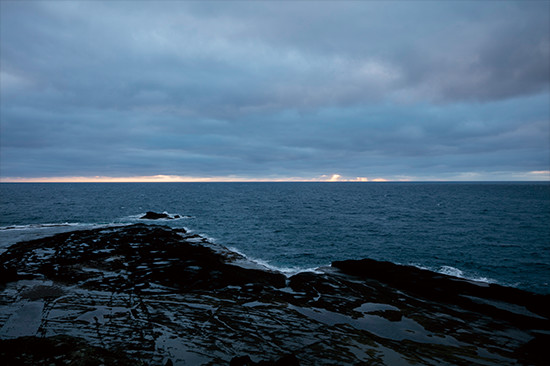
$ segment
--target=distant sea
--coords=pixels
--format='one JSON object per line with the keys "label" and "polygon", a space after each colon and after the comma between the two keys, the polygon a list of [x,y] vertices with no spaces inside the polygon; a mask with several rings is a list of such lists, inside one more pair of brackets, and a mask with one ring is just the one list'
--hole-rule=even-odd
{"label": "distant sea", "polygon": [[[187,228],[246,256],[251,260],[289,274],[329,265],[336,260],[369,258],[416,266],[438,272],[480,281],[491,282],[541,293],[550,293],[550,182],[492,183],[58,183],[0,183],[0,252],[13,243],[66,231],[144,222]],[[182,217],[174,220],[146,221],[139,218],[147,211],[164,212]]]}

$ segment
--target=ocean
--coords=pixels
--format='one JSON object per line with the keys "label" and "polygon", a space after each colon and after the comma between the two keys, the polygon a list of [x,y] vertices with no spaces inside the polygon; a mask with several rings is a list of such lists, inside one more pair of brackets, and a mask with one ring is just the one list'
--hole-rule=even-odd
{"label": "ocean", "polygon": [[[259,264],[290,274],[325,266],[336,260],[368,258],[415,266],[459,277],[511,286],[543,294],[550,294],[550,182],[458,183],[338,183],[0,183],[0,253],[13,243],[65,231],[144,222],[185,228],[242,254]],[[181,217],[173,220],[148,221],[139,219],[147,211],[164,212]]]}

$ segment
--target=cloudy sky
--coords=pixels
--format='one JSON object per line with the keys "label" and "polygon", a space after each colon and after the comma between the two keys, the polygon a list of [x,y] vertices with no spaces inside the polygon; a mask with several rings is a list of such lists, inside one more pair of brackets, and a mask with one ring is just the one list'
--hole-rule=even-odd
{"label": "cloudy sky", "polygon": [[2,181],[31,180],[531,180],[550,180],[550,1],[392,1],[208,2],[96,1],[1,1],[0,24],[0,174]]}

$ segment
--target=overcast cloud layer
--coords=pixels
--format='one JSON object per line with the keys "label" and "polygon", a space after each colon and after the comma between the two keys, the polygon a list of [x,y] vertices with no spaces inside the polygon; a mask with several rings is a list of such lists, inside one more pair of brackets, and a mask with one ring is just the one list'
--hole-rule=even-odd
{"label": "overcast cloud layer", "polygon": [[166,175],[193,177],[228,177],[247,179],[314,179],[339,173],[343,178],[430,179],[550,179],[550,1],[423,2],[212,2],[149,2],[1,1],[0,128],[0,174],[5,181],[16,178],[95,176],[120,177]]}

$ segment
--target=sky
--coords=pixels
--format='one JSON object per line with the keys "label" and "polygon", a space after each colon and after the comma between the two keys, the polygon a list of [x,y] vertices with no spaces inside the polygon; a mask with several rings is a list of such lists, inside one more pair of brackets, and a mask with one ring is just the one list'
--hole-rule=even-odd
{"label": "sky", "polygon": [[550,180],[550,1],[242,1],[108,1],[1,1],[0,6],[0,181],[409,181]]}

